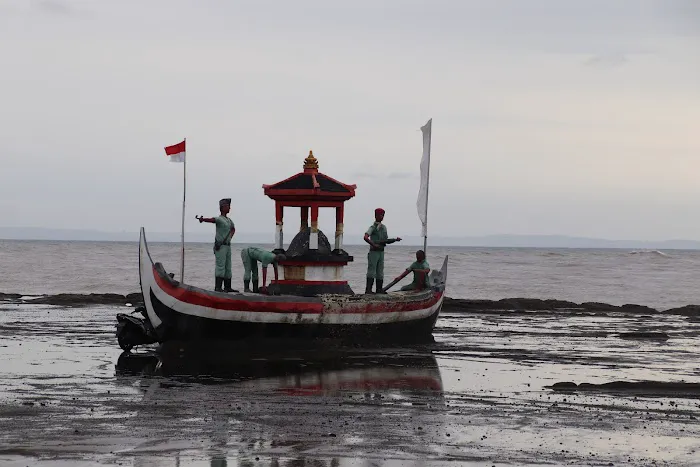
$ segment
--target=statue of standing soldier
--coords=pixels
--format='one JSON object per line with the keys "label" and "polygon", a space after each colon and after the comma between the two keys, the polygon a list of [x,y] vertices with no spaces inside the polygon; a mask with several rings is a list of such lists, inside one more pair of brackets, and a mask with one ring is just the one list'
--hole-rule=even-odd
{"label": "statue of standing soldier", "polygon": [[220,216],[209,218],[201,216],[196,216],[200,223],[204,222],[216,224],[216,231],[214,245],[213,249],[215,257],[215,291],[220,292],[238,292],[231,288],[232,269],[231,262],[231,240],[235,232],[235,227],[233,222],[227,215],[230,211],[231,198],[226,198],[219,201]]}
{"label": "statue of standing soldier", "polygon": [[370,245],[370,250],[368,253],[368,266],[366,278],[366,285],[365,294],[371,294],[374,281],[376,280],[376,293],[387,293],[383,291],[384,271],[384,250],[387,245],[392,243],[401,241],[401,237],[391,238],[388,237],[386,226],[382,222],[386,211],[380,207],[375,210],[375,221],[366,232],[364,236],[364,241]]}

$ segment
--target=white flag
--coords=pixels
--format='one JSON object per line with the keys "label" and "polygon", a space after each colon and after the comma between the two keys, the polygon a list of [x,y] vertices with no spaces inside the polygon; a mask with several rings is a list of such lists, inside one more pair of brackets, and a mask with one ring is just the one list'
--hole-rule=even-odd
{"label": "white flag", "polygon": [[430,119],[421,129],[423,136],[423,152],[420,167],[420,188],[417,203],[418,214],[422,224],[422,236],[427,236],[427,219],[428,197],[428,188],[430,161],[431,139],[431,133],[432,119]]}

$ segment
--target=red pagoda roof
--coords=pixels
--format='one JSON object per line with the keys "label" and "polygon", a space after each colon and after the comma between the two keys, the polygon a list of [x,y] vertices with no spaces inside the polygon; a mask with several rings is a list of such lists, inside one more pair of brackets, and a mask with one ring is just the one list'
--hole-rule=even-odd
{"label": "red pagoda roof", "polygon": [[299,199],[320,200],[325,199],[337,201],[341,201],[347,200],[355,196],[356,185],[351,185],[345,184],[326,175],[318,171],[318,161],[313,155],[312,150],[304,162],[304,171],[296,174],[280,182],[270,185],[263,185],[264,194],[273,199],[287,199],[292,198]]}

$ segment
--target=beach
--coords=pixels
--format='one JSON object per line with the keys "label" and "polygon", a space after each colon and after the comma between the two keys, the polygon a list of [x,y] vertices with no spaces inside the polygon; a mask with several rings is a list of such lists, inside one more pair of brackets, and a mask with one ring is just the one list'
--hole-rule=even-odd
{"label": "beach", "polygon": [[447,305],[436,326],[433,343],[395,348],[328,347],[321,352],[310,343],[270,347],[266,344],[198,349],[176,344],[156,352],[153,346],[122,355],[114,336],[114,314],[130,309],[124,304],[71,306],[23,303],[7,298],[0,306],[0,349],[4,355],[0,380],[0,465],[193,465],[341,466],[368,465],[698,465],[700,457],[698,337],[700,322],[697,315],[556,309],[526,310],[457,310]]}

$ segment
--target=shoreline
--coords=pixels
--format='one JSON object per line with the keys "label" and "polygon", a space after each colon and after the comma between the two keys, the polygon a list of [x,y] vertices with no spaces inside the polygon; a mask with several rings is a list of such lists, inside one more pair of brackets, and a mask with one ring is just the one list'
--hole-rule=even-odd
{"label": "shoreline", "polygon": [[[661,310],[643,305],[633,304],[614,305],[600,302],[587,302],[579,303],[563,300],[515,297],[496,300],[480,299],[458,299],[445,297],[443,311],[457,312],[466,314],[470,313],[489,314],[546,312],[593,313],[604,313],[611,312],[635,315],[655,314],[662,315],[700,316],[700,305],[689,304],[684,306]],[[89,294],[73,293],[68,293],[41,295],[27,295],[16,293],[0,293],[0,303],[21,304],[34,304],[76,307],[95,305],[111,305],[130,306],[142,301],[142,294],[138,292],[130,293],[125,295],[112,293],[93,293]]]}

